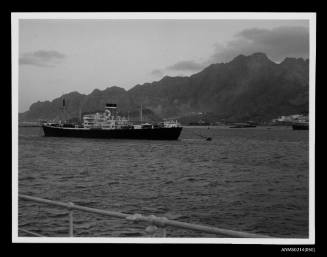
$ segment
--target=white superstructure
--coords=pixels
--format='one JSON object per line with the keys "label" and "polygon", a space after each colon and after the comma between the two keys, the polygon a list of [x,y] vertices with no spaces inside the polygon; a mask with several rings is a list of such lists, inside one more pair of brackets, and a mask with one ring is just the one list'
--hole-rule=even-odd
{"label": "white superstructure", "polygon": [[163,125],[165,126],[163,127],[169,128],[176,127],[180,127],[180,125],[177,120],[164,120]]}
{"label": "white superstructure", "polygon": [[[175,120],[165,120],[158,124],[143,123],[139,124],[131,124],[127,118],[118,115],[117,108],[116,104],[106,104],[105,111],[104,113],[87,114],[83,116],[83,128],[90,128],[113,129],[130,128],[137,129],[143,129],[166,128],[171,128],[180,127],[180,124]],[[141,123],[142,121],[142,114],[141,116]]]}
{"label": "white superstructure", "polygon": [[129,121],[124,117],[117,115],[117,106],[114,104],[107,104],[105,108],[105,112],[103,113],[99,113],[84,115],[83,118],[83,126],[86,128],[93,128],[112,129],[118,129],[129,125]]}

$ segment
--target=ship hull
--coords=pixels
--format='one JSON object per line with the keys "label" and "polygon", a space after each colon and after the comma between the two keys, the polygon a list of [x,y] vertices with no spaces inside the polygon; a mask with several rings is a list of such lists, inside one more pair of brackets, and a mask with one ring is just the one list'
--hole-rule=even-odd
{"label": "ship hull", "polygon": [[43,125],[44,136],[51,137],[67,137],[90,138],[115,139],[138,139],[161,140],[177,140],[181,133],[182,127],[165,128],[143,129],[98,129],[76,128],[70,128],[58,127]]}

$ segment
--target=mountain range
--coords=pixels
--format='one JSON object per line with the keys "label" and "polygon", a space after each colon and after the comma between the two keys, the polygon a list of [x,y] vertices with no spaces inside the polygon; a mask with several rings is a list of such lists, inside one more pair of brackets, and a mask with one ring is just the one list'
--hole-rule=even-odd
{"label": "mountain range", "polygon": [[255,53],[248,56],[240,55],[229,62],[212,64],[201,71],[190,76],[180,77],[173,77],[165,76],[161,80],[136,86],[128,90],[115,86],[102,90],[96,89],[88,95],[72,92],[61,96],[53,100],[33,103],[28,111],[19,114],[20,121],[34,121],[40,119],[59,119],[62,114],[63,99],[65,99],[65,107],[70,118],[79,117],[80,113],[90,113],[104,110],[105,103],[116,103],[121,113],[136,118],[138,115],[141,104],[145,113],[145,117],[151,120],[166,118],[173,118],[184,119],[190,117],[197,119],[205,117],[212,120],[241,121],[267,121],[282,115],[288,115],[298,113],[308,113],[309,103],[309,61],[301,58],[286,58],[280,63],[273,62],[263,53]]}

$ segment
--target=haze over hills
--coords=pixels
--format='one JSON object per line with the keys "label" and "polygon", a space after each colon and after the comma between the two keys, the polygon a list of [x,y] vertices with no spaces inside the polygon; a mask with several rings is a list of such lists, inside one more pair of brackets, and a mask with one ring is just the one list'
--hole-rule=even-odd
{"label": "haze over hills", "polygon": [[65,98],[67,112],[70,118],[79,117],[79,112],[90,113],[103,110],[106,103],[117,103],[120,112],[126,116],[128,112],[133,117],[137,116],[141,103],[148,118],[154,120],[164,118],[177,118],[181,119],[192,116],[199,112],[208,114],[212,120],[243,121],[251,120],[256,121],[267,121],[282,115],[286,115],[298,113],[308,113],[309,105],[309,61],[301,58],[287,58],[279,64],[272,62],[264,53],[256,53],[248,56],[240,55],[229,62],[213,64],[201,71],[188,77],[165,77],[158,81],[135,86],[129,90],[114,86],[101,91],[96,89],[88,95],[72,92],[57,98],[52,101],[38,102],[31,105],[29,110],[20,114],[20,121],[34,121],[40,119],[59,119],[62,114],[62,103]]}

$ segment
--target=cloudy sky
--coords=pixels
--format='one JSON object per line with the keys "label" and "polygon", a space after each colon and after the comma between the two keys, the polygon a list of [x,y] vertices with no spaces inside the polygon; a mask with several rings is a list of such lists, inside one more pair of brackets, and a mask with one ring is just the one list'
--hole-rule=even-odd
{"label": "cloudy sky", "polygon": [[305,20],[43,20],[21,20],[19,22],[19,112],[27,111],[32,102],[50,100],[72,91],[77,91],[84,94],[89,94],[96,88],[102,90],[111,86],[117,86],[129,89],[136,85],[159,80],[165,75],[174,76],[186,76],[200,71],[209,64],[229,61],[239,54],[247,55],[256,52],[265,52],[272,61],[280,62],[286,57],[298,57],[309,58],[309,22]]}

